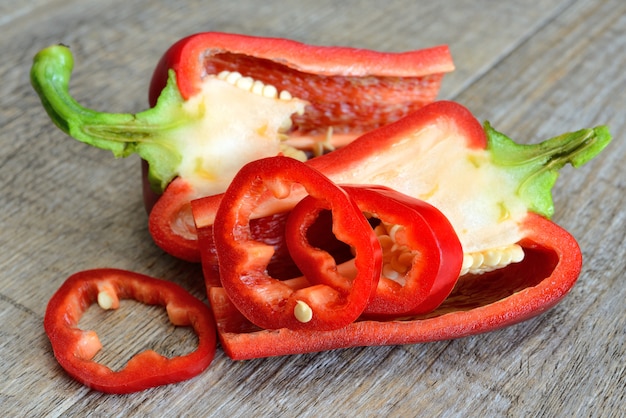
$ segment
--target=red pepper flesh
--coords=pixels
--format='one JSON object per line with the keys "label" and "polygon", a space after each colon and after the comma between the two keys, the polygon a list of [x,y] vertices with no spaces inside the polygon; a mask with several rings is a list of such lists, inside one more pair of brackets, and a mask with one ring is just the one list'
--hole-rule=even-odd
{"label": "red pepper flesh", "polygon": [[[216,334],[214,318],[209,308],[178,285],[136,273],[114,269],[95,269],[77,273],[68,278],[49,301],[44,318],[44,328],[50,340],[54,354],[60,364],[73,378],[91,388],[102,392],[122,394],[140,391],[149,388],[190,379],[205,370],[213,360],[216,347]],[[123,369],[117,372],[91,359],[102,348],[95,331],[84,331],[78,328],[78,322],[87,308],[97,300],[115,310],[119,305],[119,300],[130,298],[149,305],[159,304],[166,307],[171,322],[177,326],[191,326],[198,337],[198,347],[193,353],[168,359],[151,350],[144,351],[131,358]]]}
{"label": "red pepper flesh", "polygon": [[[369,224],[357,206],[344,191],[318,172],[309,168],[303,163],[288,157],[272,157],[248,163],[241,169],[225,193],[224,198],[217,213],[213,233],[219,268],[221,283],[231,301],[251,322],[265,329],[283,329],[324,330],[340,328],[354,321],[364,310],[380,276],[381,262],[381,251],[376,238]],[[287,198],[291,193],[304,193],[317,197],[333,215],[334,232],[338,239],[355,248],[356,277],[346,277],[337,271],[336,261],[324,250],[311,250],[306,256],[295,261],[306,276],[289,281],[280,281],[270,276],[267,267],[274,253],[274,245],[254,240],[250,230],[250,218],[254,216],[255,209],[269,201]]]}
{"label": "red pepper flesh", "polygon": [[210,288],[209,298],[217,322],[218,334],[225,353],[233,359],[239,360],[319,351],[360,346],[415,344],[463,337],[496,330],[529,319],[546,311],[555,305],[565,296],[575,283],[581,270],[582,256],[577,242],[569,233],[552,222],[538,215],[529,213],[523,224],[525,238],[520,242],[526,254],[522,262],[483,275],[462,277],[450,295],[439,308],[429,314],[395,320],[359,320],[343,328],[331,331],[263,330],[249,323],[228,300],[221,287]]}
{"label": "red pepper flesh", "polygon": [[148,229],[152,238],[156,245],[171,255],[189,262],[197,262],[201,260],[198,248],[197,232],[193,224],[193,219],[190,202],[195,194],[192,186],[181,178],[177,176],[167,187],[165,192],[160,197],[156,197],[150,189],[144,187],[144,199],[154,199],[156,203],[151,208],[148,219]]}

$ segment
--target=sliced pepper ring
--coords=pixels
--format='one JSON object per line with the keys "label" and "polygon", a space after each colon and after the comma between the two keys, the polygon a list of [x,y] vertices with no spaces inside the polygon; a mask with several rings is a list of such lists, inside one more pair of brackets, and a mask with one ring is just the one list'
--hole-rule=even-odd
{"label": "sliced pepper ring", "polygon": [[[219,265],[222,285],[231,301],[246,318],[259,327],[266,329],[287,328],[291,329],[326,330],[341,328],[351,323],[361,315],[379,278],[382,261],[380,247],[370,226],[354,201],[340,188],[319,172],[292,158],[279,156],[262,159],[249,163],[241,169],[227,190],[216,214],[213,232]],[[320,250],[311,253],[306,263],[298,266],[301,271],[314,271],[305,264],[322,263],[325,274],[325,279],[316,278],[317,283],[311,283],[307,277],[285,281],[274,279],[266,269],[275,250],[272,245],[254,240],[250,227],[250,220],[256,208],[268,202],[275,202],[296,195],[305,197],[307,193],[321,200],[327,209],[332,212],[335,232],[338,239],[353,247],[358,272],[355,277],[342,276],[337,270],[336,262],[329,253]]]}
{"label": "sliced pepper ring", "polygon": [[[438,209],[427,203],[382,186],[357,186],[341,185],[363,212],[381,221],[374,229],[383,232],[378,237],[381,243],[383,254],[383,266],[380,279],[373,295],[363,314],[369,318],[420,314],[430,312],[439,306],[452,290],[458,278],[463,259],[463,253],[461,244],[450,222]],[[314,197],[307,196],[291,211],[286,231],[286,237],[291,255],[297,263],[299,257],[305,256],[310,249],[309,244],[300,239],[303,235],[297,233],[306,223],[306,218],[310,219],[321,210]]]}
{"label": "sliced pepper ring", "polygon": [[[205,370],[213,360],[216,348],[216,330],[213,316],[209,308],[181,287],[173,283],[124,270],[112,269],[95,269],[79,272],[69,277],[49,301],[44,318],[44,328],[50,340],[54,354],[60,364],[73,378],[91,388],[103,392],[121,394],[136,392],[149,388],[190,379]],[[132,357],[123,369],[115,371],[92,360],[102,346],[95,331],[85,331],[78,328],[78,322],[89,306],[96,302],[105,309],[118,309],[120,299],[133,299],[148,305],[161,305],[165,307],[170,321],[177,326],[191,326],[198,337],[198,348],[190,354],[169,358],[163,356],[152,350],[147,350]]]}

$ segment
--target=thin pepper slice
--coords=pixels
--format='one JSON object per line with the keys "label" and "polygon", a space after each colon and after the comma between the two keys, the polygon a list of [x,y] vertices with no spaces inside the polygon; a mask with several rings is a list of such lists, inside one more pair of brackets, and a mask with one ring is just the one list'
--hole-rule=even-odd
{"label": "thin pepper slice", "polygon": [[[216,347],[216,333],[213,315],[207,306],[176,284],[136,273],[115,269],[95,269],[76,273],[66,280],[49,301],[44,318],[44,327],[57,360],[70,376],[87,386],[98,391],[121,394],[135,392],[153,387],[187,380],[199,374],[207,368],[213,359]],[[190,354],[167,358],[150,349],[133,356],[122,370],[115,371],[92,360],[102,346],[95,332],[78,329],[79,320],[88,307],[96,302],[104,309],[118,309],[120,299],[134,299],[145,304],[165,306],[170,322],[177,326],[191,326],[198,337],[198,348]]]}
{"label": "thin pepper slice", "polygon": [[209,298],[216,320],[221,345],[228,356],[236,360],[313,352],[350,347],[413,344],[459,338],[492,331],[521,322],[544,312],[556,305],[569,291],[575,283],[581,270],[582,258],[581,251],[574,237],[555,223],[530,212],[522,223],[525,237],[520,243],[526,253],[523,261],[482,275],[469,275],[461,278],[448,298],[434,311],[428,314],[382,321],[374,320],[359,320],[340,329],[329,331],[302,331],[283,329],[269,331],[256,327],[244,318],[226,297],[223,287],[210,288]]}
{"label": "thin pepper slice", "polygon": [[[447,297],[457,281],[462,264],[463,254],[461,244],[450,222],[438,209],[427,203],[382,186],[368,185],[341,185],[364,213],[369,217],[381,221],[374,229],[383,231],[377,234],[383,251],[383,267],[377,289],[363,314],[368,317],[383,317],[420,314],[432,311]],[[290,216],[290,220],[297,209],[302,203],[300,201]],[[294,235],[288,230],[287,241]]]}
{"label": "thin pepper slice", "polygon": [[[241,313],[257,326],[267,329],[279,329],[324,330],[341,328],[352,322],[361,315],[380,276],[381,252],[377,239],[369,224],[353,200],[341,189],[324,176],[295,159],[278,156],[250,162],[241,169],[227,190],[216,216],[213,234],[219,267],[221,284],[229,298]],[[250,228],[250,218],[255,217],[255,210],[268,202],[276,203],[293,193],[313,195],[333,214],[333,229],[337,239],[353,247],[357,272],[354,277],[341,274],[333,257],[323,249],[312,249],[306,256],[295,261],[305,277],[282,281],[272,277],[266,269],[274,253],[274,245],[254,240]]]}

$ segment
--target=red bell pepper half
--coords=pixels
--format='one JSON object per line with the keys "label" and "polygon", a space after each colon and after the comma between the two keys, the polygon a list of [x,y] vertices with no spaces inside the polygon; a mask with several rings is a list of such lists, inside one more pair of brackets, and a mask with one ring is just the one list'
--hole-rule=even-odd
{"label": "red bell pepper half", "polygon": [[[367,133],[343,148],[310,160],[305,164],[316,169],[338,184],[381,185],[433,205],[446,216],[453,226],[461,242],[466,260],[472,266],[473,258],[478,261],[486,251],[509,252],[524,236],[522,223],[529,211],[550,218],[554,212],[551,191],[562,167],[568,163],[576,167],[581,166],[603,150],[611,140],[609,130],[603,126],[563,134],[537,144],[518,144],[495,130],[487,122],[483,127],[468,110],[458,103],[442,101],[433,103],[394,123]],[[198,199],[194,202],[192,214],[197,228],[210,228],[223,195],[215,195]],[[302,197],[294,195],[291,202],[283,201],[281,211],[290,203],[292,208]],[[270,206],[259,217],[276,213]]]}
{"label": "red bell pepper half", "polygon": [[68,48],[58,45],[44,49],[36,55],[31,72],[31,81],[51,119],[62,130],[78,140],[112,152],[118,158],[137,153],[145,162],[145,181],[151,185],[144,188],[146,208],[150,211],[149,229],[156,243],[168,253],[190,261],[200,261],[194,225],[189,216],[189,202],[194,198],[223,192],[241,166],[250,161],[283,153],[305,160],[309,150],[340,146],[366,131],[393,121],[435,99],[443,74],[454,69],[448,48],[444,46],[400,53],[386,53],[346,47],[318,47],[287,40],[218,33],[200,33],[180,40],[165,53],[153,74],[150,90],[150,109],[136,114],[107,114],[84,108],[71,97],[68,90],[74,60]]}
{"label": "red bell pepper half", "polygon": [[[209,308],[178,285],[132,272],[114,269],[96,269],[77,273],[66,280],[49,301],[44,318],[44,328],[50,340],[54,354],[60,364],[73,378],[91,388],[102,392],[123,394],[189,379],[197,375],[207,368],[214,357],[216,346],[216,334],[214,318]],[[193,353],[168,359],[152,350],[144,351],[131,358],[123,369],[117,372],[92,360],[102,346],[96,333],[79,329],[78,322],[88,307],[97,301],[103,309],[118,309],[120,300],[129,298],[150,305],[158,304],[165,307],[170,321],[177,326],[191,326],[198,337],[198,347]]]}
{"label": "red bell pepper half", "polygon": [[[241,313],[256,325],[266,329],[278,329],[325,330],[341,328],[352,322],[362,314],[378,282],[382,265],[381,250],[374,232],[354,201],[344,191],[318,172],[293,158],[277,156],[250,162],[242,168],[226,191],[213,228],[213,237],[217,253],[221,283],[229,298]],[[293,193],[299,195],[303,193],[316,197],[319,207],[331,211],[334,236],[354,249],[355,274],[343,275],[332,255],[322,249],[310,247],[294,261],[305,276],[289,280],[279,280],[270,276],[267,268],[274,253],[274,245],[253,239],[250,228],[250,218],[254,217],[256,208],[270,203],[280,205],[280,200],[288,197]]]}
{"label": "red bell pepper half", "polygon": [[291,329],[267,330],[258,328],[244,318],[226,296],[223,288],[214,287],[209,290],[209,298],[217,323],[218,333],[223,350],[231,358],[237,360],[321,351],[349,347],[412,344],[459,338],[496,330],[529,319],[551,308],[563,298],[575,283],[580,272],[582,260],[580,249],[575,240],[568,232],[541,216],[529,213],[521,224],[525,237],[520,243],[525,253],[524,260],[504,268],[478,275],[468,275],[460,278],[455,288],[446,300],[435,310],[428,314],[381,321],[363,319],[336,330],[305,332]]}
{"label": "red bell pepper half", "polygon": [[[380,186],[351,186],[341,185],[344,189],[373,223],[383,252],[383,267],[378,285],[363,314],[367,317],[394,317],[430,312],[440,305],[453,288],[459,276],[463,259],[462,248],[454,229],[442,213],[429,204]],[[285,231],[285,237],[290,256],[297,262],[313,251],[312,245],[307,238],[307,233],[313,232],[320,236],[319,225],[314,224],[315,215],[324,209],[313,196],[307,196],[295,206],[289,215]],[[311,225],[315,225],[316,231],[309,231]],[[322,242],[318,236],[316,243]],[[352,267],[348,261],[344,264]],[[327,237],[326,242],[333,241]]]}

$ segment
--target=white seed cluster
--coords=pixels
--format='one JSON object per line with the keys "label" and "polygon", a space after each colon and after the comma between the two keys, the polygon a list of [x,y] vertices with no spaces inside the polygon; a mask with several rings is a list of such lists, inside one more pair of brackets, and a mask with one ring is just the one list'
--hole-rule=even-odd
{"label": "white seed cluster", "polygon": [[405,232],[404,226],[400,225],[393,225],[382,222],[374,228],[382,249],[383,259],[382,275],[403,285],[405,282],[405,275],[411,268],[417,252],[413,251],[408,247]]}
{"label": "white seed cluster", "polygon": [[462,267],[460,275],[471,274],[481,274],[505,267],[510,264],[519,262],[524,259],[524,250],[519,244],[513,244],[505,247],[496,248],[478,252],[464,254]]}
{"label": "white seed cluster", "polygon": [[218,79],[225,81],[232,85],[255,94],[270,98],[278,98],[282,100],[291,100],[293,97],[288,91],[284,90],[279,93],[275,86],[266,84],[258,80],[253,79],[252,77],[244,76],[240,72],[223,71],[216,75]]}
{"label": "white seed cluster", "polygon": [[[383,252],[383,262],[382,275],[403,285],[404,285],[407,272],[411,269],[418,252],[412,251],[407,244],[405,227],[401,225],[393,225],[382,222],[374,228]],[[476,252],[464,254],[460,276],[467,274],[481,274],[505,267],[513,263],[521,262],[524,258],[524,250],[519,244],[512,245]]]}

